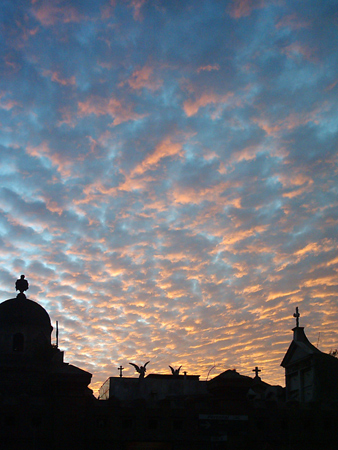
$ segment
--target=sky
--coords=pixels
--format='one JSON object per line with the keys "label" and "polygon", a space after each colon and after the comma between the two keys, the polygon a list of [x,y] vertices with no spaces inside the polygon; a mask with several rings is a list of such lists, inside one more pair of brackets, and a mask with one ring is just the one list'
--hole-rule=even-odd
{"label": "sky", "polygon": [[300,307],[300,323],[312,343],[325,353],[338,347],[337,156],[338,118],[338,12],[337,1],[259,0],[111,0],[3,0],[1,9],[0,124],[0,301],[15,297],[15,281],[23,273],[31,284],[26,296],[40,303],[49,313],[54,327],[59,322],[59,344],[68,362],[92,373],[94,392],[110,376],[118,376],[118,366],[123,365],[125,377],[138,376],[129,362],[141,365],[150,360],[146,373],[170,373],[169,365],[207,380],[230,368],[250,377],[256,365],[264,382],[284,385],[284,370],[279,366],[291,341],[295,307]]}

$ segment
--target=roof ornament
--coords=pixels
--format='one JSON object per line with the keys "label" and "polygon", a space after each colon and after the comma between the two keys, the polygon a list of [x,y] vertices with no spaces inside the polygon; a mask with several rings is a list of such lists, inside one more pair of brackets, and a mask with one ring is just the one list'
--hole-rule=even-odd
{"label": "roof ornament", "polygon": [[171,366],[169,364],[169,367],[171,370],[173,376],[179,376],[179,373],[182,366],[181,366],[177,369],[175,369]]}
{"label": "roof ornament", "polygon": [[255,372],[255,376],[256,380],[258,377],[260,380],[259,373],[260,372],[262,371],[256,366],[255,369],[251,370],[254,372]]}
{"label": "roof ornament", "polygon": [[128,363],[131,365],[132,365],[135,369],[140,375],[139,374],[139,379],[143,379],[145,375],[146,371],[146,367],[147,365],[150,361],[147,362],[143,365],[145,366],[139,366],[133,363]]}
{"label": "roof ornament", "polygon": [[293,315],[294,318],[296,318],[296,326],[298,329],[299,325],[299,319],[300,315],[298,307],[296,307],[296,311]]}
{"label": "roof ornament", "polygon": [[123,375],[123,372],[124,368],[121,364],[117,369],[119,371],[119,375],[122,379]]}
{"label": "roof ornament", "polygon": [[29,288],[29,284],[27,280],[25,279],[25,275],[21,275],[20,279],[17,280],[15,284],[16,291],[19,291],[19,295],[18,293],[17,297],[26,297],[24,293],[24,291],[28,290]]}

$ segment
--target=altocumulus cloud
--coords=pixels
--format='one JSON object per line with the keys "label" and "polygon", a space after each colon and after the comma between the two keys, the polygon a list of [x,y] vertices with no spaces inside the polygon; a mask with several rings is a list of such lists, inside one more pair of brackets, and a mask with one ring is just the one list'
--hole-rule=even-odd
{"label": "altocumulus cloud", "polygon": [[[337,14],[336,1],[297,3],[232,0],[201,2],[134,1],[36,2],[5,1],[1,14],[3,30],[0,88],[1,166],[0,212],[0,292],[3,300],[13,296],[14,280],[23,272],[30,281],[29,297],[40,302],[60,324],[60,343],[69,361],[94,373],[94,390],[122,364],[151,362],[148,370],[166,373],[170,364],[205,377],[214,364],[217,372],[234,367],[247,376],[257,364],[262,368],[262,378],[271,383],[283,383],[283,373],[279,365],[290,340],[294,307],[299,305],[309,338],[325,351],[338,347],[337,266],[337,91]],[[129,367],[124,374],[134,375]]]}

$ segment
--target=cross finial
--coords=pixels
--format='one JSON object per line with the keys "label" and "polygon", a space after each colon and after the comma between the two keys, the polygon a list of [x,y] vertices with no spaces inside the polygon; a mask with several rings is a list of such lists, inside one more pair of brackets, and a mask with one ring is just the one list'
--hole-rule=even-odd
{"label": "cross finial", "polygon": [[119,365],[121,366],[116,369],[119,371],[120,375],[118,376],[122,377],[122,373],[124,369],[122,366],[123,365]]}
{"label": "cross finial", "polygon": [[251,370],[254,372],[255,372],[255,377],[259,377],[258,373],[262,371],[256,366],[255,369]]}
{"label": "cross finial", "polygon": [[294,318],[295,316],[296,320],[296,326],[298,329],[299,325],[299,319],[300,315],[298,307],[296,307],[296,311],[293,315]]}

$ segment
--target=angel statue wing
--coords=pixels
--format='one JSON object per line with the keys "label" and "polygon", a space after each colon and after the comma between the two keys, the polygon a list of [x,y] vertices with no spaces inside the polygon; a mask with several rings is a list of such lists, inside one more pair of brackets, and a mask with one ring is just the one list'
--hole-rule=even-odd
{"label": "angel statue wing", "polygon": [[135,370],[140,374],[139,377],[140,378],[144,378],[146,372],[146,368],[147,364],[151,361],[149,361],[145,363],[144,366],[139,366],[133,363],[128,363],[133,366],[134,366]]}
{"label": "angel statue wing", "polygon": [[141,373],[140,368],[139,366],[133,363],[128,363],[133,366],[134,366],[135,370],[139,373]]}
{"label": "angel statue wing", "polygon": [[170,370],[171,368],[172,375],[177,376],[179,375],[179,372],[182,366],[181,366],[177,369],[175,369],[171,366],[169,364]]}

